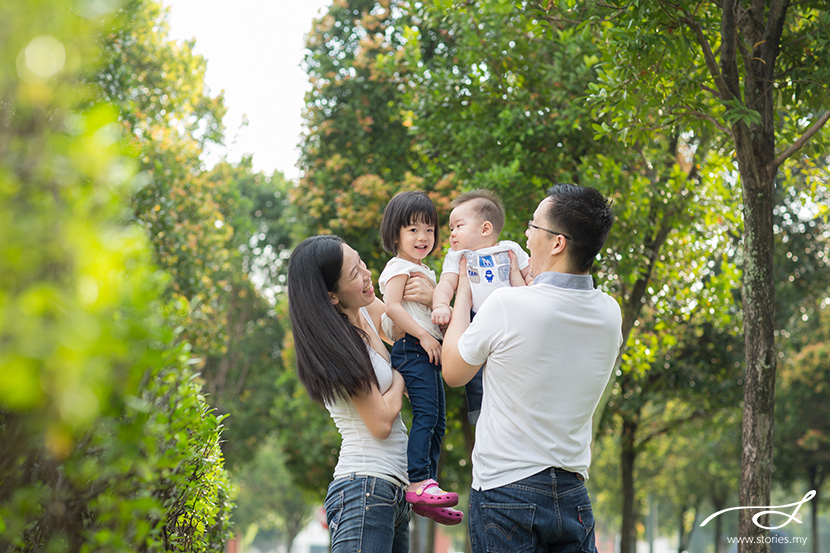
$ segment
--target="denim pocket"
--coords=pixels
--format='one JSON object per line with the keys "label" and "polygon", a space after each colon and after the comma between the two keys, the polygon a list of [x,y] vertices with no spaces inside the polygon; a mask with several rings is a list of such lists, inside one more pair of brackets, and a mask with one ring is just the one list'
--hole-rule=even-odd
{"label": "denim pocket", "polygon": [[375,477],[369,477],[366,483],[365,502],[366,508],[381,506],[382,507],[394,507],[397,503],[400,497],[401,489],[383,479]]}
{"label": "denim pocket", "polygon": [[339,525],[344,506],[344,494],[343,491],[331,494],[326,499],[324,505],[324,509],[326,517],[326,521],[332,535],[335,533]]}
{"label": "denim pocket", "polygon": [[534,548],[534,535],[532,531],[536,506],[532,504],[500,503],[481,503],[481,509],[487,553],[520,553]]}
{"label": "denim pocket", "polygon": [[419,343],[417,339],[408,334],[394,343],[391,353],[390,358],[392,366],[401,373],[402,368],[405,372],[407,363],[415,362],[424,359],[428,360],[428,357]]}
{"label": "denim pocket", "polygon": [[592,512],[592,508],[590,504],[577,507],[579,519],[586,533],[584,539],[580,545],[581,551],[585,553],[595,553],[596,551],[594,533],[594,527],[595,523],[594,516]]}

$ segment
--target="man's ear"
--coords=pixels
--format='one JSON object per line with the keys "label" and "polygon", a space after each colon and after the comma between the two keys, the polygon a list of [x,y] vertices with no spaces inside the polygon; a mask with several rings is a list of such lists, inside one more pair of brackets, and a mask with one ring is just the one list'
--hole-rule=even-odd
{"label": "man's ear", "polygon": [[567,239],[560,235],[554,235],[552,242],[551,253],[554,255],[565,253],[566,254]]}
{"label": "man's ear", "polygon": [[482,236],[489,236],[493,231],[493,226],[491,222],[489,221],[484,221],[484,223],[482,223],[482,227],[481,230]]}

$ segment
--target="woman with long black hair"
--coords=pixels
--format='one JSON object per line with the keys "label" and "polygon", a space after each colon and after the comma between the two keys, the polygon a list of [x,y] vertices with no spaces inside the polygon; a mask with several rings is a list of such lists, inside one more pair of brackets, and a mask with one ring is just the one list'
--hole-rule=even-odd
{"label": "woman with long black hair", "polygon": [[[392,368],[383,340],[390,342],[381,329],[380,321],[385,306],[375,295],[370,273],[356,251],[337,236],[315,236],[300,243],[291,254],[288,273],[289,312],[293,330],[299,377],[312,399],[326,405],[342,437],[340,453],[324,505],[331,538],[331,553],[407,553],[409,548],[409,507],[405,499],[407,483],[407,433],[400,415],[405,387],[402,376]],[[431,289],[424,285],[416,285],[416,295],[421,303],[431,303]]]}

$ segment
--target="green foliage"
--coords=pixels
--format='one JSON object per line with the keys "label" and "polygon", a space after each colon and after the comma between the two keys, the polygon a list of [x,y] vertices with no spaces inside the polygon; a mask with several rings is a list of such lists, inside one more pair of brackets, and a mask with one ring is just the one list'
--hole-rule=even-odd
{"label": "green foliage", "polygon": [[178,43],[169,38],[166,11],[154,0],[131,0],[119,12],[116,25],[103,39],[104,63],[95,76],[106,99],[119,107],[121,125],[139,154],[141,184],[132,195],[133,218],[148,230],[156,263],[172,276],[164,295],[188,307],[177,312],[175,324],[181,328],[183,338],[192,345],[209,400],[221,415],[229,415],[223,449],[232,468],[253,457],[259,442],[273,431],[268,409],[278,393],[274,367],[278,366],[283,330],[269,301],[284,283],[284,265],[287,252],[290,221],[286,212],[288,184],[281,174],[265,175],[254,172],[250,156],[235,164],[222,162],[207,171],[201,159],[202,151],[223,140],[221,122],[225,112],[222,95],[211,96],[204,83],[206,60],[193,52],[193,41]]}
{"label": "green foliage", "polygon": [[97,68],[95,41],[105,14],[97,3],[10,1],[0,6],[0,98],[0,267],[0,364],[5,369],[0,386],[0,443],[0,549],[15,551],[216,551],[228,537],[229,487],[219,446],[221,422],[205,402],[193,371],[188,345],[171,329],[169,309],[161,297],[169,279],[154,266],[144,230],[125,223],[128,197],[136,166],[122,143],[115,110],[98,102],[84,80]]}
{"label": "green foliage", "polygon": [[[763,122],[758,105],[751,105],[752,92],[726,94],[724,82],[718,82],[721,69],[717,67],[721,48],[722,14],[718,5],[692,2],[668,3],[658,0],[632,3],[620,2],[606,4],[594,13],[580,5],[549,8],[544,12],[588,22],[602,33],[599,81],[590,85],[592,102],[597,114],[604,122],[596,129],[600,135],[612,133],[624,140],[636,140],[647,136],[655,126],[671,128],[681,121],[701,132],[707,127],[724,131],[739,122],[748,126],[760,126]],[[805,124],[826,109],[827,88],[830,72],[815,56],[830,56],[830,36],[828,32],[828,15],[824,1],[789,4],[775,72],[774,101],[776,106],[775,117],[782,142],[789,142],[805,131]],[[758,56],[762,44],[752,42],[751,25],[738,25],[736,34],[741,54],[738,60],[739,71],[746,76],[747,86],[751,86],[750,68],[751,52]],[[826,136],[819,134],[803,153],[807,158],[824,151]],[[741,8],[739,18],[743,17],[745,8]]]}
{"label": "green foliage", "polygon": [[830,383],[830,318],[826,305],[812,312],[812,330],[805,330],[807,340],[781,363],[780,380],[780,390],[777,396],[777,419],[780,432],[777,440],[779,456],[776,465],[785,481],[806,480],[808,485],[819,491],[825,475],[830,468]]}
{"label": "green foliage", "polygon": [[[162,3],[151,0],[126,0],[117,12],[109,30],[102,38],[103,56],[95,80],[106,100],[119,107],[120,120],[126,127],[128,136],[136,140],[143,154],[142,161],[146,163],[151,159],[154,151],[149,145],[164,149],[173,141],[191,139],[201,147],[222,141],[222,119],[225,113],[222,95],[210,96],[207,92],[204,79],[206,67],[205,59],[193,52],[194,42],[177,43],[168,39],[169,25]],[[175,174],[177,167],[158,167],[169,176]],[[198,164],[198,155],[188,161]]]}
{"label": "green foliage", "polygon": [[[795,188],[779,191],[781,198],[775,214],[777,234],[781,247],[777,249],[776,265],[779,270],[776,313],[781,339],[780,368],[776,397],[776,475],[786,484],[801,483],[820,491],[824,476],[830,469],[830,457],[827,453],[830,442],[827,407],[829,390],[826,385],[830,361],[828,345],[830,341],[830,324],[827,312],[828,282],[830,278],[830,228],[825,217],[816,214],[818,208],[806,193],[797,193]],[[817,199],[826,202],[827,188],[819,192]],[[819,509],[820,495],[814,508]]]}
{"label": "green foliage", "polygon": [[[285,453],[285,464],[292,475],[295,485],[304,490],[312,497],[316,497],[322,502],[336,464],[340,443],[340,436],[326,409],[310,399],[299,380],[295,371],[286,371],[279,376],[280,394],[274,399],[273,417],[280,421],[279,439]],[[283,345],[282,360],[285,367],[296,367],[295,350],[293,344],[293,335],[288,332]],[[287,302],[282,302],[278,306],[283,317],[287,317]]]}
{"label": "green foliage", "polygon": [[270,410],[275,400],[283,391],[279,389],[280,353],[284,336],[283,324],[277,316],[278,311],[271,305],[274,295],[283,287],[289,234],[287,227],[287,183],[280,173],[268,176],[252,172],[250,157],[237,164],[220,163],[206,174],[206,183],[221,209],[224,226],[231,230],[228,239],[217,246],[227,251],[230,262],[227,270],[217,274],[203,273],[203,277],[214,278],[219,286],[214,300],[224,324],[212,338],[220,346],[202,354],[203,364],[201,374],[212,405],[221,413],[230,415],[227,421],[226,441],[223,447],[231,468],[252,459],[263,440],[275,431]]}
{"label": "green foliage", "polygon": [[378,271],[383,267],[386,257],[379,245],[378,229],[383,208],[397,190],[420,188],[432,190],[433,184],[412,176],[412,140],[408,135],[407,122],[398,109],[400,93],[395,82],[377,69],[377,64],[400,47],[402,29],[394,25],[398,1],[347,0],[333,3],[327,12],[317,20],[307,38],[306,66],[312,87],[306,98],[306,135],[302,145],[301,164],[305,172],[292,197],[304,226],[311,233],[337,233],[358,251],[372,270]]}
{"label": "green foliage", "polygon": [[285,465],[285,456],[276,440],[271,439],[259,448],[253,461],[245,466],[236,479],[239,490],[237,501],[238,507],[233,518],[242,529],[252,526],[264,531],[275,530],[286,550],[290,551],[294,539],[310,520],[314,513],[313,505],[308,496],[293,483]]}
{"label": "green foliage", "polygon": [[548,24],[525,7],[514,6],[512,2],[462,3],[449,10],[426,3],[410,3],[408,35],[394,72],[407,86],[401,85],[422,161],[435,165],[420,170],[454,174],[463,188],[484,187],[498,191],[509,210],[505,237],[522,240],[525,222],[547,187],[556,182],[580,182],[579,160],[612,147],[609,141],[596,141],[587,130],[592,120],[583,100],[586,83],[595,79],[594,60],[598,52],[590,37],[581,34],[572,23]]}

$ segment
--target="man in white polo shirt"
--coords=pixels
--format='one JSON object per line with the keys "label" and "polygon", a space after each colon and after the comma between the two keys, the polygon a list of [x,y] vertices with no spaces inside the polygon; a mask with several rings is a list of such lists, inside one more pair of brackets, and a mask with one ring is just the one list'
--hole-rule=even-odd
{"label": "man in white polo shirt", "polygon": [[469,282],[460,277],[453,315],[443,343],[443,375],[449,386],[463,386],[486,361],[483,377],[485,393],[472,456],[473,470],[469,523],[473,553],[500,551],[595,552],[594,520],[584,480],[588,477],[593,414],[607,383],[622,343],[620,307],[611,296],[594,288],[590,270],[607,237],[614,220],[608,200],[593,188],[557,183],[535,210],[526,232],[533,286],[497,289],[482,306],[472,323],[463,314],[469,313]]}

